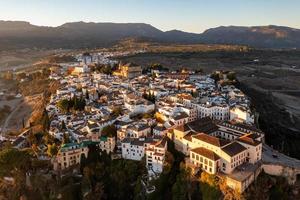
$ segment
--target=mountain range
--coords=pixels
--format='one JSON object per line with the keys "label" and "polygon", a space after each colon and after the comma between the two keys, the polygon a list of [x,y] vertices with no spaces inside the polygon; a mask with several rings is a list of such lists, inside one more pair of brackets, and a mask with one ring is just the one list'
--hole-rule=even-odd
{"label": "mountain range", "polygon": [[92,23],[78,22],[66,23],[60,26],[54,27],[39,26],[33,25],[27,22],[19,21],[0,21],[0,49],[35,48],[81,48],[108,47],[118,43],[121,40],[129,38],[138,38],[156,42],[166,43],[189,44],[205,43],[206,44],[225,44],[246,45],[258,48],[300,48],[300,29],[273,25],[265,26],[242,27],[240,26],[223,26],[209,29],[200,34],[184,32],[178,30],[162,31],[148,24],[140,23]]}

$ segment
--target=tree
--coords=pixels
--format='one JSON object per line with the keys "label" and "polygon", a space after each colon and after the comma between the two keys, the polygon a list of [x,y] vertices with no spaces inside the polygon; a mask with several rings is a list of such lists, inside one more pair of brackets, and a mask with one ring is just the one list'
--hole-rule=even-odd
{"label": "tree", "polygon": [[227,79],[231,81],[237,80],[236,79],[236,74],[237,73],[231,72],[227,74]]}
{"label": "tree", "polygon": [[143,95],[144,98],[153,103],[155,103],[155,97],[154,92],[148,91],[148,93],[144,92],[146,93]]}
{"label": "tree", "polygon": [[76,96],[74,100],[74,104],[73,108],[74,110],[78,110],[80,111],[84,110],[86,104],[85,102],[85,98],[84,100],[83,96],[82,96],[78,99]]}
{"label": "tree", "polygon": [[180,91],[181,89],[180,84],[177,85],[177,90]]}
{"label": "tree", "polygon": [[22,128],[25,128],[25,121],[23,116],[22,121]]}
{"label": "tree", "polygon": [[86,104],[85,100],[82,95],[79,99],[75,96],[73,98],[69,100],[67,99],[60,100],[57,104],[58,107],[62,112],[66,112],[65,113],[70,111],[70,109],[77,110],[81,111],[84,110]]}
{"label": "tree", "polygon": [[193,97],[198,97],[198,92],[197,91],[193,91],[192,89],[191,94]]}
{"label": "tree", "polygon": [[95,186],[92,194],[91,199],[96,199],[100,200],[104,198],[102,197],[105,197],[104,190],[104,186],[102,182],[97,182]]}
{"label": "tree", "polygon": [[220,192],[219,187],[216,177],[213,175],[211,175],[205,172],[203,172],[201,173],[200,184],[200,188],[202,195],[203,199],[210,199],[212,200],[220,198],[221,194],[221,190]]}
{"label": "tree", "polygon": [[68,100],[67,99],[63,99],[59,101],[58,101],[57,105],[60,110],[65,113],[68,112],[69,112],[70,106],[70,104]]}
{"label": "tree", "polygon": [[58,149],[55,143],[51,144],[53,145],[49,144],[47,145],[48,149],[47,147],[47,154],[51,157],[55,156],[58,152]]}
{"label": "tree", "polygon": [[141,180],[143,179],[139,178],[136,183],[134,190],[134,200],[142,200],[146,198],[143,196],[143,186],[141,182]]}
{"label": "tree", "polygon": [[14,171],[21,171],[25,173],[29,168],[30,166],[30,157],[29,153],[25,151],[21,151],[13,148],[8,148],[1,151],[0,152],[0,177],[12,175],[13,172],[14,174]]}
{"label": "tree", "polygon": [[192,195],[190,194],[189,193],[189,189],[191,184],[190,177],[190,170],[184,166],[184,163],[181,163],[180,166],[180,172],[176,177],[176,181],[173,186],[172,189],[172,199],[176,199],[180,200],[183,199],[187,199],[188,194],[190,196]]}
{"label": "tree", "polygon": [[86,92],[85,96],[87,96],[84,98],[89,99],[89,93],[87,89]]}
{"label": "tree", "polygon": [[101,135],[108,136],[112,137],[110,136],[116,137],[117,135],[117,130],[115,126],[113,125],[108,125],[104,127],[103,128],[101,132]]}
{"label": "tree", "polygon": [[154,117],[153,114],[148,113],[144,113],[146,114],[143,114],[142,118],[147,119],[153,118]]}
{"label": "tree", "polygon": [[51,144],[55,142],[55,138],[51,135],[48,133],[44,135],[43,138],[44,144]]}
{"label": "tree", "polygon": [[120,115],[121,113],[122,115],[122,108],[119,106],[115,107],[114,107],[112,112],[112,116],[116,116],[116,117]]}
{"label": "tree", "polygon": [[66,130],[67,129],[66,126],[65,122],[66,121],[62,120],[61,125],[61,130]]}
{"label": "tree", "polygon": [[43,131],[45,131],[49,130],[50,126],[50,120],[48,114],[48,113],[45,108],[42,115],[41,123],[42,122]]}
{"label": "tree", "polygon": [[49,76],[51,72],[50,69],[47,68],[43,68],[42,70],[42,74],[44,77],[48,77]]}
{"label": "tree", "polygon": [[87,159],[84,153],[82,153],[80,159],[80,171],[83,172],[83,170],[87,163]]}
{"label": "tree", "polygon": [[220,74],[215,72],[213,73],[212,73],[210,77],[213,79],[214,79],[215,83],[217,83],[220,79]]}
{"label": "tree", "polygon": [[37,144],[38,142],[38,141],[34,133],[31,132],[27,138],[28,141],[31,146],[34,144]]}
{"label": "tree", "polygon": [[19,197],[25,193],[26,187],[26,173],[31,167],[31,158],[30,154],[26,151],[22,151],[12,148],[6,148],[1,151],[0,152],[0,178],[2,178],[5,176],[10,176],[14,178],[14,194],[18,197]]}
{"label": "tree", "polygon": [[142,96],[144,99],[147,99],[148,96],[145,89]]}
{"label": "tree", "polygon": [[71,141],[69,135],[69,134],[64,133],[63,135],[63,139],[62,143],[64,144],[72,142]]}

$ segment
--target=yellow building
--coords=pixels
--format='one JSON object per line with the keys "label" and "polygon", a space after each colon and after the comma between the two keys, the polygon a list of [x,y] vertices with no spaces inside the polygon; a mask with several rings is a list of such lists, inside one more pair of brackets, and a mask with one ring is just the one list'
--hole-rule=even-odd
{"label": "yellow building", "polygon": [[111,136],[102,136],[101,135],[100,140],[99,146],[102,151],[106,151],[107,154],[114,152],[115,146],[116,144],[115,137]]}
{"label": "yellow building", "polygon": [[118,68],[119,69],[114,72],[113,71],[113,76],[114,75],[126,78],[133,78],[141,75],[142,74],[142,70],[141,66],[135,65],[131,63],[128,63],[124,65],[121,63],[120,63]]}
{"label": "yellow building", "polygon": [[65,169],[69,167],[80,163],[82,153],[86,157],[87,157],[88,151],[88,145],[93,143],[95,142],[87,141],[83,141],[85,142],[77,143],[69,143],[62,145],[54,161],[54,170],[58,170]]}

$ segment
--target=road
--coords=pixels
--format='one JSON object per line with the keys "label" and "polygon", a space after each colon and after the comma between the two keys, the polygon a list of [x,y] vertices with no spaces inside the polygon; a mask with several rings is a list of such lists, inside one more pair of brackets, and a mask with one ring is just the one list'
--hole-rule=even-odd
{"label": "road", "polygon": [[288,166],[288,167],[300,169],[300,160],[293,158],[290,157],[278,152],[267,145],[265,144],[263,145],[263,149],[262,158],[263,162],[268,163],[279,164],[283,166]]}
{"label": "road", "polygon": [[15,107],[13,111],[9,114],[3,124],[2,129],[1,127],[1,131],[0,133],[3,134],[6,130],[10,120],[12,117],[19,109],[24,103],[24,101],[22,102]]}
{"label": "road", "polygon": [[4,67],[0,67],[0,73],[2,70],[2,72],[6,71],[15,70],[25,69],[30,67],[33,65],[31,64],[20,64],[22,65],[10,66]]}
{"label": "road", "polygon": [[[43,93],[41,93],[30,96],[27,96],[24,98],[22,100],[12,111],[6,118],[2,126],[2,129],[0,130],[0,134],[5,132],[10,124],[10,122],[14,116],[16,118],[13,120],[20,120],[29,118],[33,111],[33,107],[39,102],[36,101],[40,101],[40,97],[42,98]],[[21,121],[19,121],[19,124],[21,124]],[[30,107],[30,109],[27,108]],[[26,115],[23,114],[26,113]],[[21,116],[23,117],[20,117]]]}

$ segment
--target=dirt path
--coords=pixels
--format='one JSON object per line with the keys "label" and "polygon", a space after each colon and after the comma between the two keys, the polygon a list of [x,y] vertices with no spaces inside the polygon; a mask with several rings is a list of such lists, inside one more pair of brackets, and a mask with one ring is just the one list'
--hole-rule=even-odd
{"label": "dirt path", "polygon": [[23,102],[19,104],[18,104],[11,113],[7,116],[6,120],[5,120],[1,130],[1,133],[5,133],[8,125],[13,115],[15,115],[16,111],[18,111],[20,107],[25,103]]}
{"label": "dirt path", "polygon": [[36,94],[38,95],[29,96],[25,97],[23,101],[18,104],[6,118],[2,126],[1,132],[2,134],[8,131],[12,130],[12,131],[21,129],[23,124],[23,118],[25,122],[25,127],[26,125],[28,120],[34,111],[34,110],[38,109],[37,106],[40,102],[39,102],[41,99],[41,94]]}

